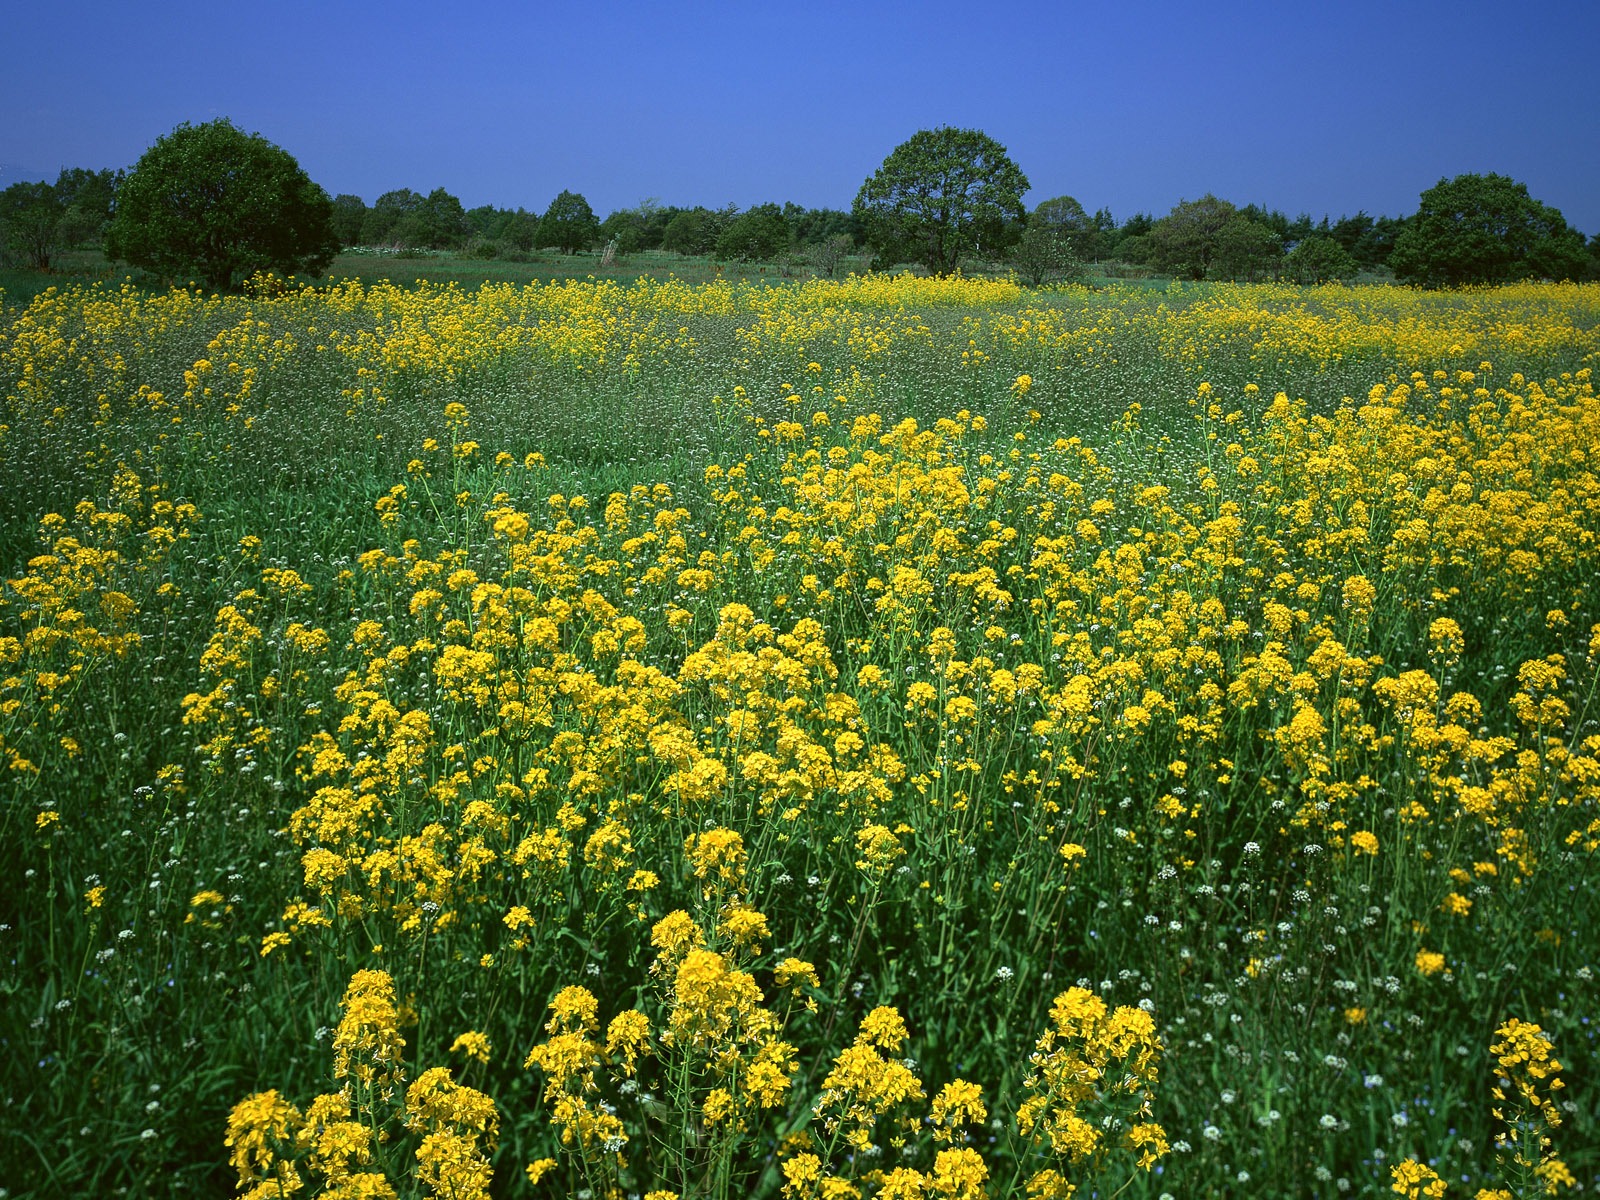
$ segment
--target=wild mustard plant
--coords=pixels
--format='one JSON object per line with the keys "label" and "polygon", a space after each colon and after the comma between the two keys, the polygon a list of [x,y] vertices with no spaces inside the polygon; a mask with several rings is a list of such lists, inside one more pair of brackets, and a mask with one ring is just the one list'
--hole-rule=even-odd
{"label": "wild mustard plant", "polygon": [[[1544,1188],[1499,1163],[1559,1127],[1566,1170],[1592,1182],[1593,859],[1600,845],[1600,624],[1592,607],[1600,295],[1591,287],[1520,287],[1444,296],[1383,289],[1221,287],[1028,293],[1005,281],[869,278],[782,288],[603,283],[462,289],[350,285],[223,298],[104,289],[44,294],[1,331],[0,818],[8,880],[0,933],[23,1000],[3,1007],[6,1184],[21,1193],[269,1189],[398,1196],[530,1187],[542,1193],[845,1195],[1366,1193],[1433,1186]],[[1562,1045],[1562,1092],[1538,1084],[1540,1136],[1509,1066],[1501,1121],[1482,1103],[1492,1025],[1516,1012]]]}

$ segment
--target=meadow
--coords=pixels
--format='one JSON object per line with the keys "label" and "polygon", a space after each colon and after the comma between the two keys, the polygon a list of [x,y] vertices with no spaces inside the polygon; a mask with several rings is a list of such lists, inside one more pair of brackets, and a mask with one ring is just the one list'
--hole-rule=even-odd
{"label": "meadow", "polygon": [[1600,799],[1600,620],[1593,595],[1600,514],[1600,285],[1530,285],[1463,293],[1222,285],[1029,291],[1002,280],[860,276],[837,282],[340,283],[219,296],[101,284],[43,291],[0,328],[0,1048],[0,1188],[5,1196],[896,1197],[1538,1196],[1600,1186],[1595,977]]}

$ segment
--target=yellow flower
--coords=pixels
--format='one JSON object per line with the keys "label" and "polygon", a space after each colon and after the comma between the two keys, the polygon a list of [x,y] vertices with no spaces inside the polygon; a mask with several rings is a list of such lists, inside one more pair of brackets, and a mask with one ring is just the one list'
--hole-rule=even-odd
{"label": "yellow flower", "polygon": [[610,1023],[607,1030],[606,1052],[621,1059],[624,1075],[632,1075],[635,1069],[635,1063],[640,1054],[649,1052],[648,1043],[650,1032],[649,1022],[645,1015],[635,1010],[627,1010],[617,1015]]}
{"label": "yellow flower", "polygon": [[548,1173],[556,1169],[558,1165],[557,1160],[550,1158],[540,1158],[527,1164],[525,1171],[526,1177],[531,1185],[538,1185]]}
{"label": "yellow flower", "polygon": [[1433,1200],[1445,1194],[1446,1184],[1430,1167],[1414,1159],[1407,1159],[1391,1167],[1392,1180],[1391,1190],[1409,1200],[1419,1200],[1424,1197]]}
{"label": "yellow flower", "polygon": [[977,1085],[958,1079],[945,1085],[935,1097],[930,1107],[929,1117],[935,1128],[935,1139],[941,1141],[951,1141],[962,1124],[981,1125],[987,1118],[987,1110],[981,1099],[981,1088]]}
{"label": "yellow flower", "polygon": [[470,1030],[457,1036],[450,1048],[451,1052],[461,1051],[468,1057],[482,1063],[488,1063],[491,1052],[491,1043],[487,1036],[479,1032]]}
{"label": "yellow flower", "polygon": [[1433,976],[1443,971],[1446,965],[1444,956],[1440,953],[1422,949],[1417,952],[1415,959],[1415,965],[1418,972],[1425,976]]}
{"label": "yellow flower", "polygon": [[261,957],[267,957],[275,950],[290,944],[291,938],[288,933],[281,931],[276,931],[263,936],[260,952]]}

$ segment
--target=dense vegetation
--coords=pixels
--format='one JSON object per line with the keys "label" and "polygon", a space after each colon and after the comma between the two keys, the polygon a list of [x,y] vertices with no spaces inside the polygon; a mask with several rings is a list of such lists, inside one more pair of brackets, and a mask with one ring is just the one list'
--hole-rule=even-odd
{"label": "dense vegetation", "polygon": [[[1462,175],[1427,190],[1412,217],[1295,217],[1254,204],[1241,207],[1212,195],[1181,201],[1163,218],[1137,212],[1119,223],[1105,207],[1090,215],[1073,196],[1057,196],[1024,210],[1028,180],[999,144],[978,130],[924,129],[892,152],[846,211],[765,202],[746,209],[669,206],[651,198],[600,219],[582,194],[563,189],[543,212],[486,205],[470,209],[442,186],[424,194],[404,187],[379,195],[371,206],[352,193],[327,198],[284,152],[254,134],[242,143],[258,155],[276,156],[293,189],[247,180],[214,146],[182,167],[169,142],[211,137],[236,148],[245,137],[224,118],[160,138],[145,157],[170,164],[141,173],[64,171],[55,183],[17,183],[0,193],[0,263],[48,270],[63,250],[103,243],[114,258],[151,269],[157,283],[199,278],[217,287],[236,287],[257,270],[320,270],[336,247],[457,253],[476,259],[525,262],[539,250],[597,254],[604,269],[641,252],[662,251],[734,262],[786,263],[830,279],[858,252],[880,271],[909,263],[943,275],[959,269],[1013,270],[1030,285],[1152,272],[1183,280],[1287,280],[1310,284],[1384,275],[1431,287],[1600,278],[1600,233],[1588,240],[1518,182],[1499,175]],[[129,183],[123,215],[115,221],[118,191]],[[151,208],[152,187],[164,204]]]}
{"label": "dense vegetation", "polygon": [[1600,290],[1535,284],[1468,293],[1233,285],[1029,292],[1008,281],[862,276],[838,283],[269,288],[238,296],[103,287],[43,293],[0,331],[0,872],[6,1004],[0,1006],[0,1178],[13,1195],[483,1196],[1059,1196],[1394,1195],[1534,1196],[1574,1179],[1600,1184],[1595,1080],[1600,631],[1593,593]]}

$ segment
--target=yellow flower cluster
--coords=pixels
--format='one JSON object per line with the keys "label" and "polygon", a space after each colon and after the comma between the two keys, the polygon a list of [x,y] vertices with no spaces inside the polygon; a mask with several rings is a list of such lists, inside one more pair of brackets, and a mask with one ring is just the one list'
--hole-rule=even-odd
{"label": "yellow flower cluster", "polygon": [[[364,1200],[392,1200],[409,1193],[408,1178],[419,1180],[432,1196],[464,1200],[487,1200],[492,1173],[489,1160],[498,1139],[499,1117],[491,1097],[456,1082],[448,1068],[427,1068],[401,1093],[405,1075],[393,980],[382,971],[362,970],[353,975],[343,1000],[343,1015],[334,1036],[334,1077],[346,1081],[338,1091],[318,1095],[303,1113],[275,1090],[253,1094],[235,1105],[229,1116],[225,1142],[238,1177],[241,1200],[277,1200],[314,1186],[316,1195]],[[400,1149],[408,1134],[412,1144],[409,1159]]]}
{"label": "yellow flower cluster", "polygon": [[[1151,1014],[1137,1007],[1119,1007],[1112,1011],[1099,997],[1079,986],[1057,995],[1050,1011],[1050,1023],[1030,1058],[1030,1073],[1024,1082],[1026,1093],[1017,1115],[1018,1129],[1040,1150],[1066,1166],[1099,1160],[1118,1145],[1133,1154],[1139,1168],[1148,1169],[1170,1149],[1164,1130],[1151,1116],[1154,1085],[1157,1081],[1161,1046]],[[1060,1194],[1055,1181],[1063,1177],[1056,1167],[1047,1167],[1035,1175],[1029,1189],[1042,1195]]]}

